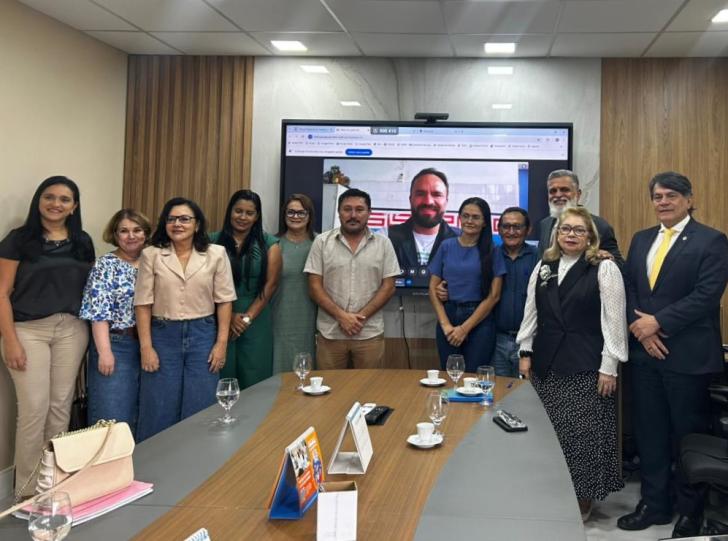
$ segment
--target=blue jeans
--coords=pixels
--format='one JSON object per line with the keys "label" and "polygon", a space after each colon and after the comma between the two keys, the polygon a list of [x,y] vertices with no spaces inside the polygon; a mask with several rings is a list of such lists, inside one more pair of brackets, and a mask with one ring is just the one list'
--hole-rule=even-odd
{"label": "blue jeans", "polygon": [[208,358],[216,339],[217,329],[215,316],[211,315],[200,319],[177,321],[153,319],[151,324],[152,344],[159,358],[159,369],[155,372],[141,372],[141,378],[137,440],[142,441],[211,405],[216,402],[216,388],[220,375],[209,371]]}
{"label": "blue jeans", "polygon": [[496,336],[495,349],[493,357],[493,363],[497,376],[518,377],[519,357],[518,345],[515,340],[516,336],[509,333],[496,332]]}
{"label": "blue jeans", "polygon": [[[475,372],[478,366],[491,364],[495,342],[495,329],[494,318],[489,315],[474,328],[470,332],[461,346],[456,347],[449,344],[440,325],[436,326],[436,341],[441,363],[441,369],[445,371],[447,358],[451,354],[461,354],[465,357],[466,372]],[[471,316],[480,302],[458,303],[447,301],[444,306],[446,313],[451,324],[456,327],[461,324]]]}
{"label": "blue jeans", "polygon": [[109,376],[102,375],[98,369],[98,352],[93,341],[91,341],[89,352],[88,381],[88,419],[90,425],[101,419],[123,421],[128,423],[133,434],[135,434],[138,412],[139,389],[140,383],[140,348],[138,340],[130,336],[111,333],[109,337],[112,351],[115,360],[113,373]]}

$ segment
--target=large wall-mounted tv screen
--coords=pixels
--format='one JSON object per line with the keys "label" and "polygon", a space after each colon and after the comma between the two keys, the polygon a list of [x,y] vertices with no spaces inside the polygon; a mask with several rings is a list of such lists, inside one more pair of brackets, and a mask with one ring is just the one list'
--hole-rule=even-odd
{"label": "large wall-mounted tv screen", "polygon": [[[313,199],[317,212],[316,229],[322,232],[338,225],[337,198],[346,188],[353,187],[367,191],[373,199],[369,227],[376,232],[388,235],[391,228],[402,224],[443,222],[454,228],[459,227],[457,210],[467,197],[478,196],[488,201],[492,212],[494,237],[498,243],[497,226],[501,212],[512,205],[528,209],[533,226],[548,214],[545,182],[549,172],[562,168],[571,169],[573,124],[509,124],[386,122],[338,122],[299,120],[284,120],[282,124],[281,202],[294,193],[305,193]],[[446,197],[429,198],[424,204],[410,188],[420,188],[412,184],[412,179],[425,169],[433,169],[447,179]],[[403,261],[401,250],[397,250],[403,272],[397,280],[398,288],[426,288],[429,280],[424,262]],[[528,239],[535,240],[537,233],[535,226]]]}

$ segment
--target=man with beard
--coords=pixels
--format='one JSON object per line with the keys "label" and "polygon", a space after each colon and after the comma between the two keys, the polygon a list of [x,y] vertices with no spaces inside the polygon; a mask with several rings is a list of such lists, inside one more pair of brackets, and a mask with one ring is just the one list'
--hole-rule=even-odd
{"label": "man with beard", "polygon": [[412,280],[412,285],[426,287],[430,283],[427,268],[431,254],[435,253],[443,240],[447,238],[457,236],[457,231],[450,227],[443,219],[448,201],[448,181],[445,174],[433,168],[422,169],[415,175],[411,182],[409,199],[412,215],[406,222],[388,228],[388,235],[393,244],[402,273],[402,277]]}
{"label": "man with beard", "polygon": [[[547,179],[548,200],[550,215],[542,220],[539,225],[540,230],[538,250],[540,259],[553,240],[554,227],[561,212],[566,208],[579,206],[580,193],[578,176],[570,170],[561,169],[550,172]],[[598,231],[600,242],[600,254],[604,257],[611,257],[619,267],[623,268],[624,262],[617,243],[613,229],[602,217],[592,214],[592,218]]]}
{"label": "man with beard", "polygon": [[318,369],[367,368],[382,368],[384,359],[384,322],[381,309],[395,292],[394,277],[401,273],[391,242],[384,236],[372,233],[367,226],[371,208],[370,194],[357,189],[350,189],[341,194],[338,201],[338,212],[341,225],[316,237],[312,244],[304,269],[308,275],[310,296],[319,307],[317,319],[317,344],[316,361]]}

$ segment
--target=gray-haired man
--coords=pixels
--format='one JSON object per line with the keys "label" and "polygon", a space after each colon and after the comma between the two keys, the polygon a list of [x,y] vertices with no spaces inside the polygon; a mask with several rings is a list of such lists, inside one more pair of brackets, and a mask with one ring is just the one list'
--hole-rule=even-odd
{"label": "gray-haired man", "polygon": [[[578,176],[572,171],[564,169],[560,169],[551,172],[548,176],[547,181],[548,200],[550,215],[542,220],[539,224],[539,258],[550,245],[553,239],[553,230],[558,217],[565,208],[579,206],[579,199],[581,195]],[[591,214],[600,237],[600,249],[610,254],[622,269],[624,261],[619,249],[613,228],[602,218],[596,215]]]}

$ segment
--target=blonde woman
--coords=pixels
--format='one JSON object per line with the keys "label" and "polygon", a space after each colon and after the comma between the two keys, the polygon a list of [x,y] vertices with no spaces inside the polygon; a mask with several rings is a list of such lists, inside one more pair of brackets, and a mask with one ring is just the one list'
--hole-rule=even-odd
{"label": "blonde woman", "polygon": [[593,500],[603,500],[610,492],[620,490],[623,486],[617,447],[615,390],[618,364],[627,360],[627,331],[624,287],[620,270],[612,260],[599,258],[599,235],[589,212],[582,208],[569,208],[562,213],[557,223],[554,239],[530,277],[524,317],[517,338],[520,348],[519,372],[522,376],[530,378],[550,418],[560,442],[570,471],[583,519],[588,520]]}
{"label": "blonde woman", "polygon": [[127,422],[135,434],[138,411],[140,372],[140,350],[133,302],[140,255],[151,234],[151,224],[144,215],[132,209],[120,209],[114,214],[104,230],[103,240],[117,248],[98,258],[90,273],[84,289],[80,318],[91,322],[92,338],[89,350],[88,388],[89,399],[88,423],[93,424],[101,419],[113,419]]}

